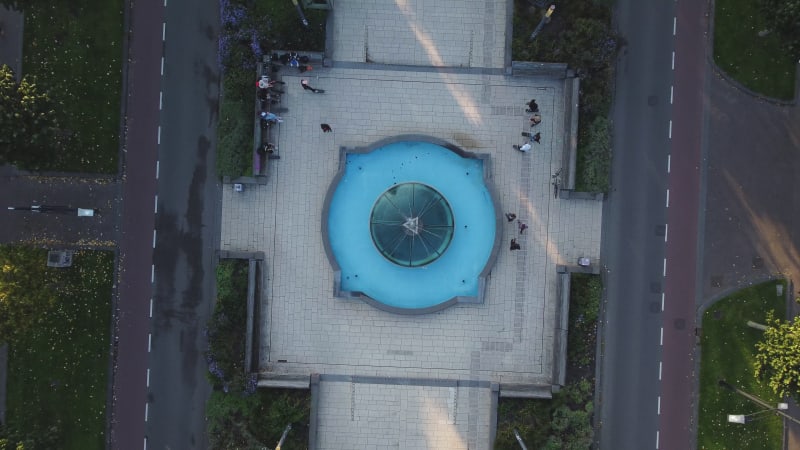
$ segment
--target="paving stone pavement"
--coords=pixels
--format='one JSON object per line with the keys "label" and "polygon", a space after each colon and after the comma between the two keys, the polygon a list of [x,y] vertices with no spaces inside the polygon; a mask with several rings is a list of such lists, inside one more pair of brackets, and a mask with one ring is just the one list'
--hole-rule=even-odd
{"label": "paving stone pavement", "polygon": [[[371,376],[397,380],[426,379],[440,382],[551,384],[557,264],[573,264],[579,256],[599,257],[601,202],[554,199],[550,176],[560,168],[563,147],[564,92],[562,79],[506,76],[501,68],[504,55],[506,2],[475,2],[475,8],[447,8],[434,1],[392,2],[393,16],[380,13],[376,2],[358,2],[339,0],[334,11],[333,66],[316,68],[306,76],[312,86],[326,90],[322,95],[303,91],[295,73],[282,76],[286,84],[278,142],[280,159],[271,161],[267,185],[250,185],[239,194],[229,185],[223,189],[220,249],[266,252],[260,368],[276,374],[323,374],[319,403],[318,449],[379,448],[490,448],[491,390],[487,387],[448,387],[323,381],[325,376]],[[530,227],[521,237],[515,224],[503,222],[501,251],[488,280],[484,305],[457,305],[433,314],[410,316],[382,312],[360,301],[334,298],[333,271],[325,255],[321,230],[324,197],[338,169],[340,147],[360,147],[385,138],[405,134],[422,134],[449,141],[470,152],[491,154],[490,171],[502,212],[513,212]],[[393,45],[391,27],[398,39],[413,35],[427,51],[436,48],[444,64],[437,64],[409,43],[375,53],[387,55],[381,62],[401,64],[470,66],[463,48],[444,50],[463,45],[463,33],[475,33],[482,49],[489,40],[495,48],[480,55],[478,65],[490,69],[406,67],[367,63],[357,57],[355,24],[361,16],[387,33],[379,39],[371,33],[369,49],[388,49]],[[527,155],[513,149],[529,126],[524,103],[536,97],[545,121],[536,128],[543,140]],[[504,18],[480,29],[488,9]],[[515,236],[523,249],[510,253],[507,245]],[[320,122],[331,124],[334,133],[321,133]],[[440,13],[450,18],[442,22],[433,19]],[[495,32],[494,37],[477,36],[482,32]],[[420,23],[408,20],[410,10]]]}

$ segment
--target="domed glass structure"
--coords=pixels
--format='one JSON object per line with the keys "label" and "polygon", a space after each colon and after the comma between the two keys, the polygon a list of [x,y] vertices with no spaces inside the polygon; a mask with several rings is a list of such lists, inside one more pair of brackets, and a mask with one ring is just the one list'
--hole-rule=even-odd
{"label": "domed glass structure", "polygon": [[447,201],[438,191],[424,184],[411,182],[395,185],[380,196],[373,207],[370,219],[370,230],[373,242],[383,256],[398,265],[410,267],[424,266],[438,259],[448,247],[453,237],[454,225],[453,213]]}

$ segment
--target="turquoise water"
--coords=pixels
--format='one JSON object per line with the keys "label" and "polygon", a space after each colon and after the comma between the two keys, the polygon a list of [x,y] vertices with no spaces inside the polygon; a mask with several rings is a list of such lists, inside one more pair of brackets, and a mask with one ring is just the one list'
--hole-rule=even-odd
{"label": "turquoise water", "polygon": [[[328,222],[329,242],[341,271],[341,289],[345,291],[360,291],[375,300],[394,307],[415,309],[431,307],[457,296],[478,296],[478,277],[488,261],[495,239],[495,211],[491,196],[483,180],[483,161],[476,159],[466,159],[449,150],[435,144],[422,142],[397,142],[365,154],[347,154],[345,173],[331,198]],[[394,184],[417,182],[431,186],[445,197],[453,211],[455,228],[452,242],[442,256],[430,264],[420,267],[403,267],[389,261],[378,252],[370,236],[370,214],[377,199]]]}

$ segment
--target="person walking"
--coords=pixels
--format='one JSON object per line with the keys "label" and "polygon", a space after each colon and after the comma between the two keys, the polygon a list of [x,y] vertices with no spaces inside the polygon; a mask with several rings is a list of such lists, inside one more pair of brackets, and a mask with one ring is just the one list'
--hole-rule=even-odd
{"label": "person walking", "polygon": [[517,217],[516,214],[512,213],[506,213],[505,216],[507,219],[509,223],[514,221],[516,218]]}
{"label": "person walking", "polygon": [[541,123],[542,119],[540,114],[536,113],[537,114],[533,114],[530,118],[530,126],[533,127]]}
{"label": "person walking", "polygon": [[526,112],[531,113],[538,113],[539,111],[539,107],[535,99],[532,99],[528,104],[528,109],[527,107]]}
{"label": "person walking", "polygon": [[333,131],[331,126],[329,124],[323,123],[320,125],[322,130],[324,133],[328,133]]}
{"label": "person walking", "polygon": [[518,225],[519,227],[519,233],[522,234],[528,227],[526,224],[521,221],[520,220]]}
{"label": "person walking", "polygon": [[301,79],[301,84],[304,90],[309,90],[313,92],[314,93],[324,93],[324,90],[318,89],[311,87],[308,80],[306,79]]}
{"label": "person walking", "polygon": [[267,112],[263,111],[260,114],[261,121],[262,120],[268,123],[282,123],[283,119],[275,114],[271,112]]}
{"label": "person walking", "polygon": [[542,143],[540,142],[541,138],[541,134],[542,133],[538,132],[537,133],[533,135],[532,140],[537,143]]}
{"label": "person walking", "polygon": [[518,250],[522,248],[521,247],[519,243],[518,244],[515,238],[512,238],[510,244],[510,251]]}
{"label": "person walking", "polygon": [[528,153],[531,149],[532,145],[528,142],[527,142],[522,145],[513,145],[513,148],[520,151],[524,153]]}

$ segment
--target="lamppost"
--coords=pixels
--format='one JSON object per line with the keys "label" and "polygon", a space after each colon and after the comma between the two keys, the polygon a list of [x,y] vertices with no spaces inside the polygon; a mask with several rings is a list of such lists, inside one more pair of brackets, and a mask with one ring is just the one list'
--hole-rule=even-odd
{"label": "lamppost", "polygon": [[728,422],[734,423],[745,424],[761,417],[757,415],[767,412],[773,412],[795,423],[800,425],[800,421],[784,412],[784,410],[788,409],[788,404],[784,403],[780,403],[775,407],[774,407],[760,398],[739,389],[723,380],[718,381],[719,386],[732,391],[765,408],[765,410],[746,415],[728,415]]}
{"label": "lamppost", "polygon": [[32,205],[30,206],[11,206],[7,208],[8,210],[19,211],[27,211],[37,213],[73,214],[77,214],[78,217],[93,217],[98,210],[91,208],[76,208],[58,205]]}
{"label": "lamppost", "polygon": [[280,439],[275,448],[275,450],[281,450],[281,448],[286,438],[289,431],[291,430],[292,426],[291,424],[288,424],[285,429]]}
{"label": "lamppost", "polygon": [[550,22],[553,13],[555,9],[555,5],[551,5],[547,10],[540,22],[530,36],[529,40],[532,42],[541,31],[545,24]]}

